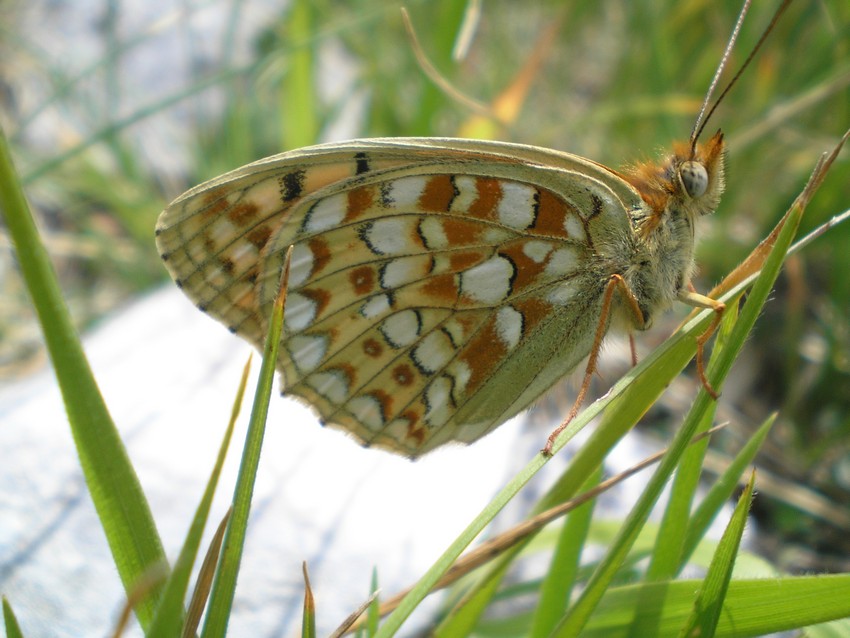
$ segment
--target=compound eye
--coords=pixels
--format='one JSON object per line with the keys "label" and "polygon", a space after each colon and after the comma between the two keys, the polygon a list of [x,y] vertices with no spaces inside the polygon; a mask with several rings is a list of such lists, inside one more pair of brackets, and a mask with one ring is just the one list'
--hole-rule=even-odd
{"label": "compound eye", "polygon": [[702,196],[707,189],[708,183],[708,176],[705,167],[700,163],[693,161],[687,161],[682,163],[679,169],[679,174],[681,182],[688,195],[692,198],[696,198]]}

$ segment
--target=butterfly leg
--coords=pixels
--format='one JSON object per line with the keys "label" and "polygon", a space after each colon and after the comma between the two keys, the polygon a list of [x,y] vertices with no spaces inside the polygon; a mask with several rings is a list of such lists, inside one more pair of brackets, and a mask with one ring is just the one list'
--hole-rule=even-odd
{"label": "butterfly leg", "polygon": [[[644,324],[644,318],[637,299],[620,274],[613,274],[609,280],[604,293],[600,317],[589,356],[583,380],[574,403],[567,416],[562,422],[550,435],[545,446],[541,451],[546,456],[552,456],[552,448],[556,439],[577,415],[586,396],[594,373],[595,373],[599,354],[607,330],[614,294],[619,291],[623,297],[634,316],[636,327],[641,328]],[[635,352],[632,348],[633,359]]]}
{"label": "butterfly leg", "polygon": [[697,293],[693,289],[679,292],[679,300],[693,307],[712,309],[715,313],[713,320],[704,333],[697,338],[697,351],[696,355],[697,371],[701,383],[711,397],[718,400],[719,393],[712,387],[705,374],[704,355],[704,346],[717,329],[719,325],[726,307],[724,303]]}

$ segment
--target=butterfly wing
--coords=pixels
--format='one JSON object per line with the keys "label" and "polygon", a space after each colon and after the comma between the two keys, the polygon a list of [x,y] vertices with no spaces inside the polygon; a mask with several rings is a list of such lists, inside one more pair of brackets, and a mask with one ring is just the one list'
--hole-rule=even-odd
{"label": "butterfly wing", "polygon": [[414,457],[450,441],[472,442],[523,409],[577,365],[590,349],[600,314],[602,291],[612,270],[607,253],[622,253],[634,236],[627,211],[643,204],[634,189],[607,169],[579,157],[526,146],[465,140],[393,138],[317,146],[261,160],[195,188],[173,202],[160,216],[156,240],[169,271],[188,296],[201,308],[258,347],[262,345],[285,251],[294,246],[279,368],[285,393],[302,397],[320,413],[323,422],[353,434],[360,441]]}

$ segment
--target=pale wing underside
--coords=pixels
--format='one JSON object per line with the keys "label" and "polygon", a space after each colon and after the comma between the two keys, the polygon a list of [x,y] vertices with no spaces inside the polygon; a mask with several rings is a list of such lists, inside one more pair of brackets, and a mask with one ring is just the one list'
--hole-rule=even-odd
{"label": "pale wing underside", "polygon": [[166,208],[157,227],[157,242],[172,276],[198,306],[260,348],[286,248],[294,246],[284,334],[278,368],[283,373],[285,393],[300,396],[317,409],[324,422],[348,431],[363,443],[376,445],[415,457],[447,441],[472,442],[521,410],[575,366],[589,351],[607,273],[599,270],[599,245],[610,245],[610,237],[631,235],[627,210],[641,205],[638,195],[612,172],[580,158],[525,146],[457,140],[392,140],[365,141],[315,147],[266,159],[195,188]]}

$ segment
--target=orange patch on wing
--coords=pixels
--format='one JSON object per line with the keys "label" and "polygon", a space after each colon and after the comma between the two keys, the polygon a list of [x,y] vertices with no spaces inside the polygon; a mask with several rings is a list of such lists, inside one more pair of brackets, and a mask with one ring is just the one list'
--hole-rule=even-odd
{"label": "orange patch on wing", "polygon": [[363,342],[363,352],[368,356],[372,358],[376,358],[380,356],[383,352],[383,346],[376,339],[370,338]]}
{"label": "orange patch on wing", "polygon": [[229,203],[226,197],[227,192],[225,188],[218,188],[208,192],[203,195],[203,205],[201,215],[205,220],[219,215],[229,208]]}
{"label": "orange patch on wing", "polygon": [[476,265],[484,260],[486,256],[482,256],[480,252],[477,251],[473,252],[468,252],[454,253],[450,255],[449,259],[452,272],[462,272]]}
{"label": "orange patch on wing", "polygon": [[308,246],[313,257],[313,264],[310,277],[312,277],[319,273],[329,263],[331,256],[331,252],[326,242],[318,237],[313,237],[308,242]]}
{"label": "orange patch on wing", "polygon": [[506,353],[506,349],[497,332],[495,317],[491,317],[464,349],[459,358],[469,366],[471,374],[466,386],[467,396],[477,391],[485,380],[491,375],[493,370],[503,359]]}
{"label": "orange patch on wing", "polygon": [[348,222],[356,219],[371,207],[375,200],[375,191],[374,186],[361,186],[347,192],[347,206],[344,221]]}
{"label": "orange patch on wing", "polygon": [[476,329],[480,322],[480,317],[479,313],[459,313],[454,316],[453,320],[460,325],[463,331],[463,335],[464,339]]}
{"label": "orange patch on wing", "polygon": [[452,273],[446,273],[428,279],[422,286],[421,291],[432,299],[447,304],[453,304],[457,300],[459,292],[456,276]]}
{"label": "orange patch on wing", "polygon": [[249,242],[255,246],[260,251],[267,243],[271,235],[271,230],[268,226],[264,225],[252,229],[246,236]]}
{"label": "orange patch on wing", "polygon": [[530,284],[534,284],[540,274],[544,271],[545,263],[537,263],[527,256],[523,250],[526,240],[521,239],[507,245],[499,250],[499,253],[508,257],[515,266],[515,275],[512,285],[512,293],[517,294],[521,292]]}
{"label": "orange patch on wing", "polygon": [[480,241],[480,234],[483,229],[482,224],[454,218],[448,218],[443,221],[443,230],[451,245],[456,247],[479,243]]}
{"label": "orange patch on wing", "polygon": [[426,211],[437,212],[444,212],[448,211],[456,194],[456,190],[450,175],[435,175],[429,178],[419,198],[418,203],[421,208]]}
{"label": "orange patch on wing", "polygon": [[564,224],[568,215],[577,213],[570,206],[547,190],[543,189],[539,189],[539,195],[538,212],[534,229],[537,232],[544,235],[565,238],[569,236]]}
{"label": "orange patch on wing", "polygon": [[326,308],[331,298],[331,295],[329,291],[322,289],[302,289],[298,292],[316,303],[316,318],[320,317],[322,313]]}
{"label": "orange patch on wing", "polygon": [[366,265],[352,270],[349,274],[349,280],[353,287],[356,295],[365,295],[371,292],[375,286],[375,274],[374,269],[370,266]]}
{"label": "orange patch on wing", "polygon": [[417,446],[422,444],[425,440],[427,435],[427,428],[420,426],[420,415],[412,410],[408,410],[399,417],[408,421],[406,438],[413,440]]}
{"label": "orange patch on wing", "polygon": [[492,178],[478,177],[476,181],[477,199],[470,205],[469,212],[470,215],[481,218],[490,219],[494,217],[493,212],[502,197],[502,189],[499,179]]}
{"label": "orange patch on wing", "polygon": [[552,312],[553,306],[539,298],[533,297],[516,300],[512,305],[524,316],[524,330],[526,334],[537,326],[543,318],[547,316]]}
{"label": "orange patch on wing", "polygon": [[415,379],[415,372],[406,364],[400,364],[392,370],[392,376],[394,380],[399,386],[406,387],[411,386]]}
{"label": "orange patch on wing", "polygon": [[259,208],[249,201],[247,202],[240,202],[230,207],[227,213],[228,218],[239,227],[247,225],[256,218]]}

